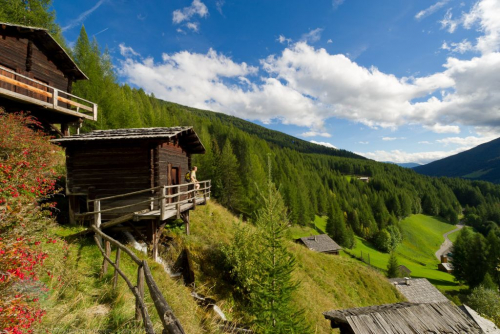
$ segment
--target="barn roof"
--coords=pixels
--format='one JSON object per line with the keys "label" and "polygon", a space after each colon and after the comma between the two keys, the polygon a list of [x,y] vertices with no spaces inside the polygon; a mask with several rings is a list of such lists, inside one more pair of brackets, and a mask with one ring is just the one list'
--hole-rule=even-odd
{"label": "barn roof", "polygon": [[317,235],[306,237],[298,239],[305,244],[305,246],[312,250],[318,251],[319,252],[323,252],[338,251],[342,249],[342,247],[338,245],[335,241],[325,234],[320,234],[322,235]]}
{"label": "barn roof", "polygon": [[497,334],[500,333],[500,330],[493,322],[482,317],[475,311],[466,305],[465,304],[461,306],[460,305],[460,309],[465,312],[468,316],[474,320],[483,331],[483,332],[488,334],[493,333]]}
{"label": "barn roof", "polygon": [[449,300],[435,287],[425,278],[414,279],[410,279],[406,285],[406,279],[398,278],[388,280],[394,284],[396,288],[401,294],[405,296],[408,301],[414,303],[433,303],[448,302]]}
{"label": "barn roof", "polygon": [[411,270],[404,265],[399,265],[398,268],[398,270],[407,272],[411,274]]}
{"label": "barn roof", "polygon": [[49,33],[47,29],[36,27],[25,26],[16,24],[0,22],[0,34],[6,32],[18,35],[25,36],[34,41],[40,41],[37,45],[40,48],[45,51],[50,58],[65,74],[73,77],[77,80],[88,80],[88,77],[83,73],[65,50]]}
{"label": "barn roof", "polygon": [[368,334],[375,333],[394,334],[407,333],[424,334],[428,333],[441,334],[462,334],[466,333],[475,334],[480,334],[484,333],[477,324],[456,306],[448,302],[444,303],[430,303],[426,304],[404,303],[400,303],[341,310],[334,310],[323,313],[326,319],[330,320],[334,329],[341,325],[345,326],[349,326],[354,334]]}
{"label": "barn roof", "polygon": [[85,142],[106,141],[129,140],[148,140],[155,139],[168,141],[177,138],[179,141],[181,146],[183,146],[191,153],[205,153],[205,149],[199,137],[191,126],[184,126],[180,127],[145,128],[111,129],[113,130],[95,130],[88,133],[60,138],[52,140],[54,142],[59,143],[63,146],[71,146],[69,145]]}

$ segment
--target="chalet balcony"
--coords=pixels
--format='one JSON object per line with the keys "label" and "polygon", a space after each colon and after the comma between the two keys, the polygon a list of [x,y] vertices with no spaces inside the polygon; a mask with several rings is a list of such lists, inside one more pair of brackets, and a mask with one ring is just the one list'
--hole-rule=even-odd
{"label": "chalet balcony", "polygon": [[45,83],[18,73],[6,67],[0,66],[0,99],[7,99],[13,101],[21,108],[25,105],[29,105],[26,110],[31,110],[35,106],[42,110],[49,110],[74,118],[79,118],[97,121],[97,104],[48,85]]}

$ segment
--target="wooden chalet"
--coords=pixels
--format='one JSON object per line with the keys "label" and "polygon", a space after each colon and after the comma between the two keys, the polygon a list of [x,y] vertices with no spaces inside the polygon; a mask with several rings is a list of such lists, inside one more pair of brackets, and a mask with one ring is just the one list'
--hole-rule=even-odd
{"label": "wooden chalet", "polygon": [[[150,128],[103,130],[56,139],[52,141],[66,148],[67,187],[66,191],[70,204],[70,220],[75,223],[79,218],[90,217],[101,229],[108,228],[127,230],[139,236],[146,235],[147,241],[156,247],[158,233],[167,221],[182,218],[186,224],[186,232],[189,233],[189,210],[195,209],[197,205],[204,204],[210,196],[210,181],[200,181],[200,189],[195,192],[193,184],[185,181],[185,174],[191,170],[191,155],[196,154],[205,154],[205,148],[192,127],[172,127],[168,128]],[[116,227],[126,221],[127,225]],[[152,255],[156,257],[156,249]]]}
{"label": "wooden chalet", "polygon": [[449,302],[441,303],[411,303],[405,302],[399,303],[340,310],[334,310],[323,313],[326,319],[330,321],[332,328],[339,328],[341,334],[373,334],[377,333],[392,334],[410,333],[417,334],[426,334],[430,333],[439,334],[479,334],[484,332],[471,317],[470,318],[457,307]]}
{"label": "wooden chalet", "polygon": [[8,112],[29,112],[45,125],[51,126],[53,130],[60,131],[52,125],[60,123],[61,135],[69,135],[69,126],[74,125],[78,130],[84,119],[97,120],[97,105],[91,102],[71,94],[73,83],[78,80],[88,80],[85,74],[81,71],[68,54],[45,29],[5,23],[0,23],[0,106]]}
{"label": "wooden chalet", "polygon": [[315,235],[307,237],[300,238],[296,240],[296,242],[304,244],[308,249],[323,253],[338,255],[342,247],[340,246],[332,239],[326,234],[319,235]]}
{"label": "wooden chalet", "polygon": [[453,273],[454,268],[452,263],[448,262],[448,258],[447,255],[443,255],[445,254],[441,255],[441,263],[438,264],[438,270],[449,273]]}

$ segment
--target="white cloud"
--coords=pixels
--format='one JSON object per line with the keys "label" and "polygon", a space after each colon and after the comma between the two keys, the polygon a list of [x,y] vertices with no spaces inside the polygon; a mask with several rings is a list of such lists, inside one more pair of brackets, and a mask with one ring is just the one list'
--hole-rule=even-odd
{"label": "white cloud", "polygon": [[450,137],[442,139],[436,140],[436,142],[443,144],[446,146],[452,144],[462,146],[464,146],[468,148],[471,148],[495,139],[495,137],[483,137],[469,136],[467,137]]}
{"label": "white cloud", "polygon": [[218,12],[222,15],[223,15],[222,8],[224,6],[225,2],[225,0],[217,0],[216,3],[216,8]]}
{"label": "white cloud", "polygon": [[466,52],[474,49],[473,44],[472,46],[471,42],[466,39],[464,39],[464,40],[458,43],[454,43],[452,42],[448,44],[446,41],[442,43],[441,49],[447,50],[456,53],[458,53],[462,54]]}
{"label": "white cloud", "polygon": [[425,128],[432,131],[436,133],[460,133],[460,127],[455,125],[442,125],[438,123],[431,125],[424,125],[424,129]]}
{"label": "white cloud", "polygon": [[367,145],[370,143],[367,141],[360,141],[358,143],[363,145]]}
{"label": "white cloud", "polygon": [[198,23],[196,23],[188,22],[186,25],[187,28],[194,31],[194,32],[198,32],[199,27]]}
{"label": "white cloud", "polygon": [[289,38],[284,37],[286,36],[280,35],[277,40],[278,41],[282,44],[286,43],[289,44],[293,41],[291,40],[293,39]]}
{"label": "white cloud", "polygon": [[301,41],[310,43],[314,43],[320,40],[321,36],[321,32],[322,33],[324,29],[320,28],[317,28],[307,33],[302,35],[301,40]]}
{"label": "white cloud", "polygon": [[332,136],[328,133],[326,132],[322,132],[310,131],[309,132],[305,132],[300,135],[300,136],[305,137],[313,137],[317,136],[326,137],[328,138]]}
{"label": "white cloud", "polygon": [[398,140],[403,140],[407,138],[403,137],[383,137],[382,140],[385,141],[392,141],[396,140],[400,139]]}
{"label": "white cloud", "polygon": [[446,29],[449,33],[453,33],[456,29],[458,25],[460,22],[459,20],[455,20],[453,19],[453,15],[450,8],[448,10],[445,15],[441,21],[438,21],[441,23],[441,27],[442,29]]}
{"label": "white cloud", "polygon": [[479,24],[479,30],[485,34],[477,39],[476,48],[484,54],[500,51],[500,1],[496,0],[482,0],[477,2],[469,13],[464,14],[463,19],[463,24],[465,28],[470,29],[475,24]]}
{"label": "white cloud", "polygon": [[330,143],[326,142],[319,142],[312,140],[309,142],[316,144],[328,147],[335,149],[337,149],[337,147],[336,147]]}
{"label": "white cloud", "polygon": [[132,49],[134,48],[126,46],[124,43],[120,43],[119,46],[120,54],[125,57],[132,57],[139,56],[139,54]]}
{"label": "white cloud", "polygon": [[415,15],[415,18],[418,20],[422,19],[434,13],[446,5],[449,1],[450,0],[442,0],[444,1],[440,1],[423,10],[422,10]]}
{"label": "white cloud", "polygon": [[418,144],[431,144],[431,142],[427,141],[419,141]]}
{"label": "white cloud", "polygon": [[327,44],[329,44],[333,43],[332,39],[328,39]]}
{"label": "white cloud", "polygon": [[185,21],[189,21],[194,15],[198,15],[200,17],[206,17],[208,14],[208,9],[205,4],[198,0],[193,0],[191,6],[186,7],[182,9],[175,10],[173,13],[173,24],[177,24],[181,23]]}
{"label": "white cloud", "polygon": [[365,157],[371,159],[378,161],[388,161],[396,163],[411,163],[409,162],[424,164],[450,156],[464,151],[469,148],[462,147],[451,151],[439,151],[421,152],[411,153],[399,150],[395,150],[387,151],[380,150],[372,152],[354,152],[357,154]]}
{"label": "white cloud", "polygon": [[70,23],[63,27],[61,28],[62,32],[64,32],[67,30],[79,25],[84,22],[87,16],[91,14],[100,7],[103,3],[107,1],[108,0],[99,0],[93,7],[86,11],[82,13],[75,19],[70,21]]}

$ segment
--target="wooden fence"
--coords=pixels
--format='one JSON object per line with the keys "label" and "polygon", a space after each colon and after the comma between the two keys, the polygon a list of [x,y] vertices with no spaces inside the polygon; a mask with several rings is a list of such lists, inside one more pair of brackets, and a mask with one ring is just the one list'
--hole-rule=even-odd
{"label": "wooden fence", "polygon": [[[141,260],[130,250],[121,243],[105,234],[95,226],[90,227],[95,233],[94,238],[99,249],[104,258],[101,273],[102,276],[107,273],[109,263],[115,270],[113,280],[113,288],[116,288],[119,274],[122,277],[136,298],[136,308],[135,317],[139,322],[142,318],[146,334],[155,334],[151,320],[144,302],[144,281],[148,287],[150,295],[163,326],[162,334],[185,334],[184,329],[168,304],[154,280],[146,260]],[[123,250],[138,266],[137,273],[137,282],[134,286],[131,281],[120,268],[121,254]],[[116,257],[114,263],[110,258],[112,245],[117,248]]]}

